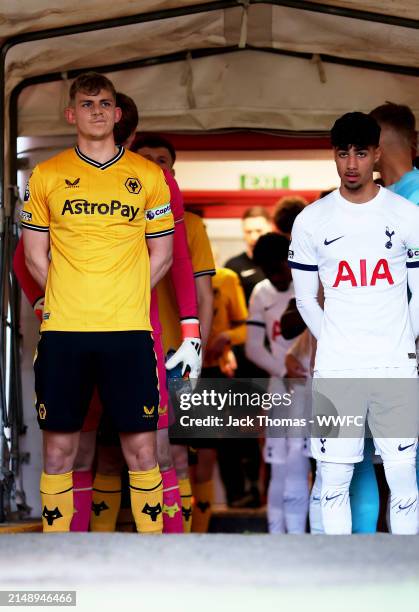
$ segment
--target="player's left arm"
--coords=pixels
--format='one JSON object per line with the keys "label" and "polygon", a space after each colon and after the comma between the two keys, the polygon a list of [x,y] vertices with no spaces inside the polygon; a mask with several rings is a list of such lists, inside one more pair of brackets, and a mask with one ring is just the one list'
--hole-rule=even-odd
{"label": "player's left arm", "polygon": [[411,298],[409,304],[409,311],[412,329],[416,340],[419,336],[419,267],[408,267],[408,283],[409,289],[411,293]]}
{"label": "player's left arm", "polygon": [[152,290],[156,285],[166,274],[169,270],[172,264],[173,246],[173,237],[172,233],[167,235],[150,238],[150,237],[147,238],[147,245],[149,253],[150,265],[150,284]]}
{"label": "player's left arm", "polygon": [[407,280],[409,289],[411,293],[411,298],[409,304],[409,312],[412,329],[416,340],[419,336],[419,209],[416,205],[408,204],[406,210],[409,214],[408,219],[406,234],[404,241],[406,253]]}
{"label": "player's left arm", "polygon": [[411,322],[412,330],[414,334],[415,340],[419,337],[419,258],[413,257],[414,261],[407,261],[407,277],[408,285],[411,295],[409,303],[409,313]]}
{"label": "player's left arm", "polygon": [[171,211],[169,188],[161,169],[156,166],[153,162],[148,162],[149,166],[150,172],[146,186],[147,192],[145,210],[144,210],[146,222],[145,233],[150,260],[150,274],[151,290],[164,277],[169,270],[172,264],[173,252],[174,219]]}

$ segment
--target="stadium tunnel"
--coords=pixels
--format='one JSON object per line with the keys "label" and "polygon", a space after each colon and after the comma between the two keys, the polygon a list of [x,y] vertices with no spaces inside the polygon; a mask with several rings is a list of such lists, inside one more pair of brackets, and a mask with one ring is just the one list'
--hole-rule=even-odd
{"label": "stadium tunnel", "polygon": [[[0,119],[1,146],[0,161],[1,200],[0,205],[0,433],[0,524],[11,515],[27,517],[29,504],[24,493],[29,461],[34,469],[38,460],[28,448],[28,432],[37,432],[31,394],[22,395],[22,372],[31,370],[31,355],[26,345],[21,364],[20,338],[21,296],[10,266],[18,235],[16,212],[19,205],[18,172],[26,168],[17,148],[18,137],[42,141],[43,152],[50,154],[59,140],[69,143],[72,129],[64,122],[63,112],[71,79],[90,69],[105,73],[119,89],[133,98],[140,109],[140,130],[165,133],[189,160],[205,151],[204,160],[213,152],[252,151],[258,160],[268,151],[323,151],[328,148],[327,132],[338,115],[356,109],[366,112],[386,100],[409,105],[419,121],[419,106],[417,94],[419,57],[417,0],[294,0],[165,0],[134,3],[127,1],[91,0],[81,8],[69,0],[29,0],[17,8],[6,0],[0,0],[0,78],[2,89]],[[185,203],[203,209],[207,218],[238,218],[249,197],[271,206],[283,192],[276,189],[241,193],[229,189],[209,194],[206,190],[186,189]],[[28,344],[36,344],[36,330],[31,329]],[[316,190],[307,190],[308,199],[314,199]]]}

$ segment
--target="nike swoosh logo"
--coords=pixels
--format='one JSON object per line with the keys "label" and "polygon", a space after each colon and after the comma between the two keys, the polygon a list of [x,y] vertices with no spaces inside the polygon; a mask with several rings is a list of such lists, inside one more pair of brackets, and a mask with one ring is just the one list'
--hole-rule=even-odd
{"label": "nike swoosh logo", "polygon": [[264,307],[264,311],[268,311],[269,310],[273,307],[275,306],[275,302],[274,304],[270,304],[269,306]]}
{"label": "nike swoosh logo", "polygon": [[340,239],[344,237],[343,235],[341,236],[336,238],[329,241],[326,238],[324,241],[324,245],[327,246]]}
{"label": "nike swoosh logo", "polygon": [[337,498],[341,496],[343,494],[338,494],[331,497],[327,497],[326,495],[326,501],[330,501]]}
{"label": "nike swoosh logo", "polygon": [[416,504],[416,500],[413,501],[413,502],[405,506],[403,506],[399,505],[399,510],[404,510],[410,508],[415,502]]}
{"label": "nike swoosh logo", "polygon": [[398,449],[398,450],[402,452],[403,451],[415,445],[415,443],[412,443],[412,444],[405,446],[404,447],[399,444]]}
{"label": "nike swoosh logo", "polygon": [[312,500],[315,501],[320,501],[320,497],[313,497]]}

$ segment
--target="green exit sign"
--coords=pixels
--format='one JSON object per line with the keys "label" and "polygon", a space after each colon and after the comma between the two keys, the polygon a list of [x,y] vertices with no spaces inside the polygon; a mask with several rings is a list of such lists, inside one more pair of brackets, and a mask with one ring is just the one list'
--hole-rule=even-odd
{"label": "green exit sign", "polygon": [[259,189],[290,189],[290,179],[289,175],[281,177],[266,175],[241,174],[240,177],[240,189],[246,190]]}

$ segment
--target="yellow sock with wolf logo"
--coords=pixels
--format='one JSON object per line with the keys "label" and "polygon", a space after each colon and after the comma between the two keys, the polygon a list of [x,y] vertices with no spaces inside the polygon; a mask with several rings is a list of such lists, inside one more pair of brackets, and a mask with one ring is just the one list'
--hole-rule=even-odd
{"label": "yellow sock with wolf logo", "polygon": [[163,517],[162,513],[163,499],[163,487],[162,478],[158,464],[155,467],[147,471],[129,472],[129,482],[132,512],[135,520],[137,531],[141,533],[162,533],[163,527]]}
{"label": "yellow sock with wolf logo", "polygon": [[94,532],[115,532],[116,525],[121,503],[121,475],[107,475],[96,473],[93,485],[92,508],[90,522],[90,529]]}
{"label": "yellow sock with wolf logo", "polygon": [[73,485],[72,472],[51,475],[42,471],[40,485],[42,508],[42,523],[44,532],[70,532],[70,526],[74,511],[73,502]]}
{"label": "yellow sock with wolf logo", "polygon": [[182,503],[182,517],[183,523],[184,533],[190,533],[192,525],[192,490],[189,478],[179,479],[179,489],[181,497]]}
{"label": "yellow sock with wolf logo", "polygon": [[192,520],[192,533],[207,533],[211,517],[213,500],[214,500],[214,480],[210,480],[202,483],[193,483],[192,488],[195,502],[193,507]]}

